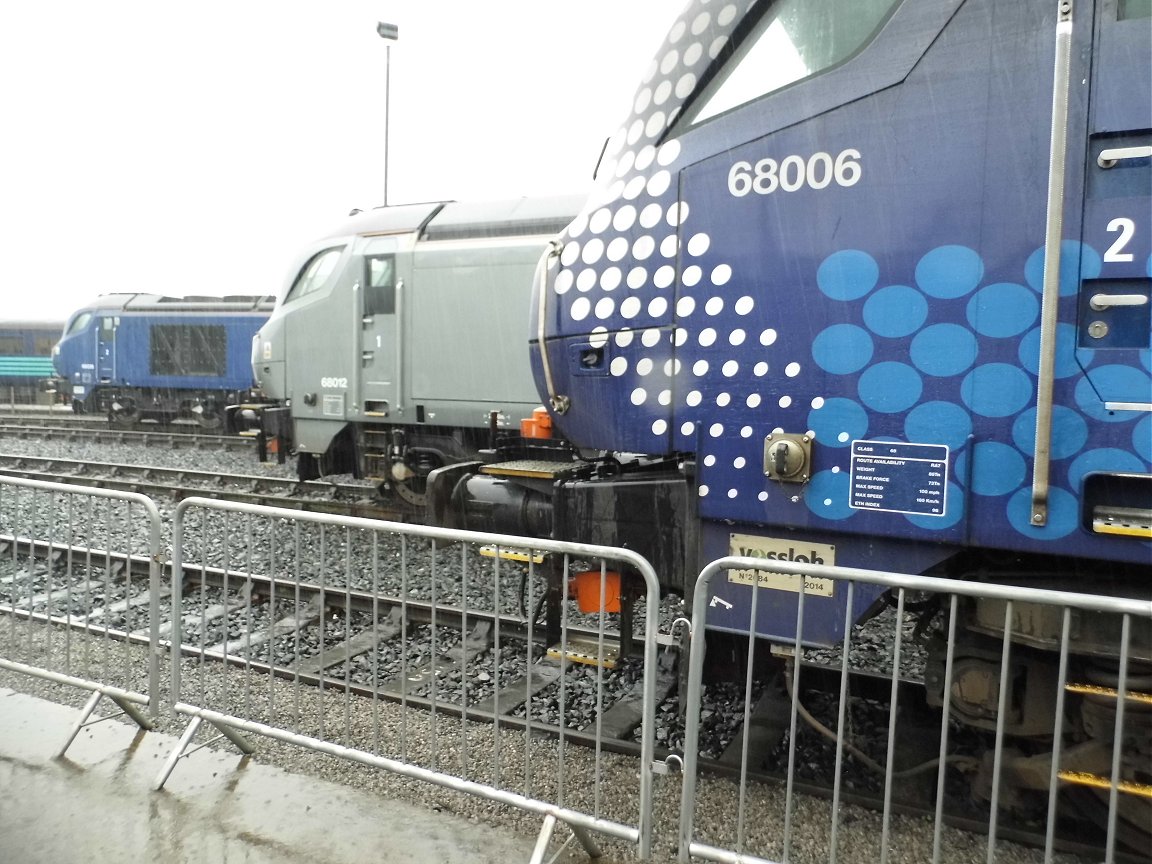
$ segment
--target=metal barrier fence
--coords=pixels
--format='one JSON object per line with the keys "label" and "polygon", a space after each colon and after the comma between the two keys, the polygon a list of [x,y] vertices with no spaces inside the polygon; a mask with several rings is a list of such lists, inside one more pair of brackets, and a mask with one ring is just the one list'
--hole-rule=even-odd
{"label": "metal barrier fence", "polygon": [[[567,824],[589,852],[595,854],[594,832],[631,842],[642,859],[650,855],[655,674],[659,585],[650,565],[628,550],[424,527],[193,498],[176,507],[173,530],[172,623],[172,709],[193,719],[155,782],[161,788],[205,721],[246,752],[250,732],[523,809],[544,819],[533,860],[540,860],[557,820]],[[623,736],[640,740],[642,755],[634,789],[602,782],[601,770],[612,759],[611,740]],[[612,671],[614,638],[605,612],[580,613],[571,593],[601,609],[623,608],[620,638],[643,643],[643,662],[622,659]],[[645,604],[631,627],[631,596],[621,596],[616,573],[624,562],[645,578]],[[549,621],[536,623],[543,597],[550,591],[564,598]],[[593,750],[568,744],[581,728],[596,735]],[[545,629],[557,636],[554,647],[540,647]]]}
{"label": "metal barrier fence", "polygon": [[[659,589],[650,565],[627,550],[414,526],[199,499],[181,502],[173,519],[171,586],[161,579],[162,523],[154,502],[135,494],[0,476],[0,667],[92,692],[62,754],[106,697],[146,729],[162,698],[159,651],[171,648],[169,705],[191,722],[155,782],[161,787],[206,723],[248,753],[248,732],[484,798],[544,818],[533,860],[539,860],[559,820],[593,853],[596,832],[631,843],[642,860],[651,854]],[[678,857],[739,863],[859,858],[862,843],[881,864],[894,857],[947,861],[1000,859],[1019,820],[1044,827],[1044,861],[1053,859],[1057,818],[1095,809],[1109,863],[1152,828],[1152,602],[777,561],[770,572],[796,574],[796,592],[769,589],[750,573],[767,573],[761,559],[724,558],[705,567],[695,587],[688,683]],[[745,709],[737,719],[709,709],[716,701],[703,683],[706,612],[732,569],[749,592],[748,621],[757,621],[758,605],[787,603],[795,609],[795,636],[786,640],[727,633],[724,658],[736,666]],[[805,594],[811,579],[832,581],[846,597],[841,645],[816,649],[803,635],[820,599]],[[950,827],[946,800],[958,787],[981,802],[963,817],[982,819],[988,838],[982,850]],[[602,779],[621,737],[641,742],[634,787]],[[644,576],[643,605],[616,581],[622,563]],[[887,591],[891,607],[859,626],[864,600]],[[881,656],[883,672],[855,677],[861,653]],[[805,795],[806,783],[832,778],[831,800]],[[642,645],[642,662],[612,655],[630,637]],[[876,817],[851,807],[866,792],[883,801]],[[898,816],[928,810],[931,829],[925,832]],[[727,740],[703,733],[721,719],[732,721]],[[974,759],[973,736],[991,744],[990,757]],[[570,743],[585,731],[594,737],[592,750]],[[555,614],[538,622],[546,594]],[[760,783],[762,772],[779,776],[784,784]],[[710,774],[733,769],[736,783]]]}
{"label": "metal barrier fence", "polygon": [[[779,561],[770,562],[772,574],[796,574],[795,594],[762,587],[763,559],[730,557],[710,563],[699,576],[694,595],[688,689],[684,773],[678,858],[733,862],[836,860],[848,834],[845,814],[858,789],[882,795],[883,808],[871,856],[882,864],[898,853],[901,860],[959,861],[947,840],[946,785],[965,781],[986,803],[965,816],[985,820],[987,862],[999,858],[1010,812],[1045,826],[1044,861],[1052,859],[1056,819],[1080,808],[1106,808],[1106,861],[1113,862],[1125,837],[1145,837],[1152,826],[1152,707],[1146,699],[1152,655],[1152,602]],[[778,603],[783,595],[796,604],[794,642],[782,651],[755,635],[734,635],[729,654],[743,665],[744,714],[730,752],[700,759],[706,621],[710,598],[726,596],[719,575],[744,570],[740,582],[752,586],[748,621],[758,621],[757,604]],[[831,649],[816,650],[804,642],[806,582],[832,579],[838,592],[847,592],[843,643]],[[706,779],[710,771],[728,766],[739,773],[735,830],[726,834],[698,814],[717,811],[713,796],[731,781]],[[851,626],[866,610],[852,607],[856,590],[865,584],[890,590],[896,604],[864,626]],[[867,678],[849,683],[861,651],[884,654],[884,670],[870,703]],[[894,815],[925,810],[934,815],[931,837],[910,838],[907,823]],[[831,801],[800,795],[800,788],[819,774],[833,778]],[[965,755],[973,727],[992,745],[992,759],[975,762]],[[828,826],[823,836],[804,838],[804,854],[797,852],[797,809],[805,808],[804,822]],[[806,682],[822,675],[833,684],[831,698],[806,698]],[[917,677],[938,712],[916,716]],[[749,779],[756,772],[773,773],[785,781],[784,790]],[[861,860],[859,825],[852,830],[853,860]],[[1079,741],[1066,748],[1061,741],[1074,726]],[[930,635],[933,648],[921,657],[922,641]],[[963,715],[965,729],[948,722],[955,714]],[[888,700],[893,708],[876,714],[876,705]],[[1108,657],[1108,645],[1118,646],[1118,656]]]}
{"label": "metal barrier fence", "polygon": [[[65,752],[103,697],[109,699],[143,728],[150,728],[159,706],[160,672],[159,638],[161,519],[153,501],[138,494],[0,476],[0,611],[9,615],[0,628],[0,667],[91,692],[91,697],[59,754]],[[146,645],[148,660],[142,668],[135,645]],[[76,638],[77,632],[100,638]]]}

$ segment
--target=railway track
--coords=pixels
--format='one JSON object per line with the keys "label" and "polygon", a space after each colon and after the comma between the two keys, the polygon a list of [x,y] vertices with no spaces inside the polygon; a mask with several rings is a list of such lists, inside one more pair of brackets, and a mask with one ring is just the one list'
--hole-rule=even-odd
{"label": "railway track", "polygon": [[81,441],[112,445],[135,445],[178,449],[253,451],[255,446],[254,438],[203,430],[194,425],[180,424],[140,424],[133,428],[125,428],[90,419],[55,417],[2,417],[0,421],[0,439],[7,438],[23,440]]}
{"label": "railway track", "polygon": [[[545,728],[552,724],[516,711],[559,680],[562,666],[558,658],[549,656],[544,628],[523,616],[384,593],[198,565],[187,572],[182,594],[182,616],[160,623],[161,647],[170,651],[179,623],[182,654],[239,666],[316,686],[428,708],[433,706],[455,717],[491,722],[498,716],[501,726]],[[30,578],[0,577],[0,607],[6,613],[85,630],[106,627],[109,638],[148,645],[149,559],[88,548],[0,535],[0,560],[46,558],[73,575],[68,588],[41,592]],[[429,651],[426,663],[405,668],[400,676],[370,682],[353,677],[354,658],[388,651],[388,644],[433,627],[438,646]],[[434,683],[462,667],[474,672],[486,653],[508,654],[503,663],[521,669],[521,674],[492,676],[494,684],[482,698],[437,698]],[[630,691],[622,693],[600,722],[612,750],[638,756],[640,746],[629,737],[641,721],[639,697]],[[594,629],[571,625],[565,638],[572,642],[596,642],[600,634]],[[566,727],[565,736],[575,743],[595,745],[595,731]],[[671,666],[661,683],[666,697],[676,681]],[[171,563],[163,563],[161,584],[173,585]],[[96,593],[110,602],[88,609],[89,598]],[[608,641],[619,644],[618,634],[609,634]]]}
{"label": "railway track", "polygon": [[373,488],[360,483],[342,483],[322,481],[302,481],[260,476],[223,475],[218,472],[136,465],[125,465],[44,457],[0,455],[0,474],[23,478],[133,492],[178,501],[191,496],[202,496],[231,501],[393,521],[403,520],[408,514],[395,507],[389,507],[373,497]]}

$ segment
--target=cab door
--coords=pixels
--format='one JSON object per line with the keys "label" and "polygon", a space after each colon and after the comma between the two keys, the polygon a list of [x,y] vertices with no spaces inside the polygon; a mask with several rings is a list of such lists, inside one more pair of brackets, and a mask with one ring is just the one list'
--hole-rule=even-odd
{"label": "cab door", "polygon": [[1152,344],[1152,169],[1152,3],[1147,0],[1099,0],[1092,34],[1094,60],[1090,79],[1082,237],[1083,242],[1078,301],[1077,358],[1095,392],[1078,394],[1079,401],[1097,400],[1106,417],[1123,410],[1149,410],[1152,394],[1148,374],[1148,352]]}
{"label": "cab door", "polygon": [[96,352],[96,376],[98,382],[110,382],[115,380],[116,374],[116,330],[119,319],[115,316],[104,315],[99,318],[97,327]]}
{"label": "cab door", "polygon": [[359,375],[359,407],[365,416],[374,418],[395,417],[402,412],[399,372],[401,365],[401,339],[399,323],[401,308],[400,294],[403,287],[397,271],[397,237],[372,237],[367,240],[361,257],[363,270],[359,280],[356,331],[359,335],[356,344],[358,355],[352,362]]}

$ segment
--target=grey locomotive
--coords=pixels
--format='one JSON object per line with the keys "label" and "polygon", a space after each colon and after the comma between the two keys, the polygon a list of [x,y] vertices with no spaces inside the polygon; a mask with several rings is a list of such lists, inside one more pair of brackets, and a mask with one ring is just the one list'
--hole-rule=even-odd
{"label": "grey locomotive", "polygon": [[345,473],[378,481],[381,492],[416,508],[424,507],[425,479],[433,469],[472,458],[503,434],[515,434],[540,403],[528,360],[529,303],[534,270],[552,237],[577,214],[583,199],[557,197],[481,203],[448,202],[391,206],[355,213],[339,230],[305,249],[272,315],[253,339],[253,371],[264,403],[234,406],[234,426],[257,425],[262,439],[281,454],[295,452],[301,479]]}

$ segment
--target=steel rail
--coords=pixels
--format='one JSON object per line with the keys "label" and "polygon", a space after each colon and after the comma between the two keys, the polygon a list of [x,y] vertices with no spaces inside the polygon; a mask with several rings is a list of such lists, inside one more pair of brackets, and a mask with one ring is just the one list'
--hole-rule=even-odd
{"label": "steel rail", "polygon": [[155,429],[127,429],[101,424],[79,422],[63,423],[27,422],[20,418],[13,422],[8,419],[0,420],[0,439],[11,438],[18,440],[63,440],[67,441],[90,440],[98,443],[152,445],[161,445],[173,449],[216,449],[243,450],[253,448],[256,440],[250,437],[195,431],[196,427],[163,427]]}

